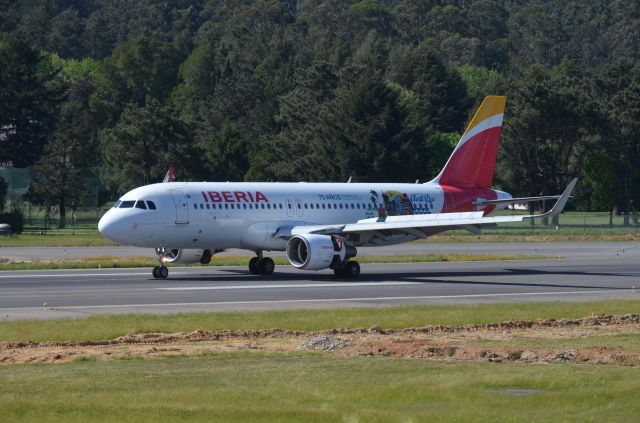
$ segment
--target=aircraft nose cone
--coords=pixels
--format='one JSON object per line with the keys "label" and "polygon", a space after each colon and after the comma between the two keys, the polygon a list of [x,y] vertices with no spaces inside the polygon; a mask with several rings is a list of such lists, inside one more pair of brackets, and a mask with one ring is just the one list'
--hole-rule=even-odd
{"label": "aircraft nose cone", "polygon": [[108,239],[115,240],[114,238],[116,234],[115,224],[113,216],[109,210],[101,219],[98,224],[98,229],[101,234]]}

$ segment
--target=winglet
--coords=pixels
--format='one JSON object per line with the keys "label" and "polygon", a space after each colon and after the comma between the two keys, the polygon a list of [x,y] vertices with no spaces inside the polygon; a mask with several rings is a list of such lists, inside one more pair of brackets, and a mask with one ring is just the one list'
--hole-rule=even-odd
{"label": "winglet", "polygon": [[552,217],[556,216],[562,212],[579,178],[574,178],[569,184],[561,195],[559,199],[549,211],[541,215],[534,217]]}

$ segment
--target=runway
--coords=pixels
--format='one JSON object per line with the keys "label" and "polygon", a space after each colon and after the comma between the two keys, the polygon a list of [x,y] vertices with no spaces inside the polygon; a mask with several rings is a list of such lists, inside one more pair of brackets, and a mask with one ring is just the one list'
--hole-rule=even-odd
{"label": "runway", "polygon": [[[620,255],[634,256],[640,258],[640,243],[634,242],[527,242],[505,243],[467,242],[434,242],[430,240],[409,243],[386,247],[358,247],[358,254],[362,256],[377,255],[452,253],[517,255],[572,258],[593,258],[616,257]],[[149,248],[144,248],[120,246],[110,247],[27,247],[23,248],[7,247],[0,247],[0,257],[10,260],[51,260],[76,259],[85,257],[108,256],[121,257],[144,256],[155,257],[153,250]],[[213,259],[220,256],[236,256],[251,255],[249,251],[232,249],[215,255]],[[285,255],[281,252],[273,252],[268,255]]]}
{"label": "runway", "polygon": [[[208,267],[172,268],[168,280],[154,280],[149,269],[121,269],[0,272],[0,320],[71,317],[108,313],[167,313],[201,311],[224,311],[343,307],[348,306],[386,306],[406,304],[441,304],[490,302],[581,301],[611,299],[640,299],[640,264],[638,244],[622,243],[617,245],[572,255],[562,260],[499,261],[483,262],[388,264],[362,264],[362,276],[356,281],[335,279],[331,271],[303,272],[287,266],[277,266],[275,274],[269,277],[253,276],[244,267]],[[563,244],[555,244],[556,250]]]}

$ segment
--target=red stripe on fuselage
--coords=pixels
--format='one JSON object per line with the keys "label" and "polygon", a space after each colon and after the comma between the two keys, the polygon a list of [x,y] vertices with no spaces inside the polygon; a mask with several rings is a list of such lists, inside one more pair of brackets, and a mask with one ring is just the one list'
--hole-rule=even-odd
{"label": "red stripe on fuselage", "polygon": [[[478,188],[465,188],[449,186],[445,186],[441,185],[444,197],[444,204],[442,212],[446,213],[451,212],[464,212],[475,211],[477,210],[473,203],[479,199],[492,200],[497,199],[497,194],[494,190]],[[489,206],[484,209],[485,215],[488,214],[494,210],[495,206]]]}

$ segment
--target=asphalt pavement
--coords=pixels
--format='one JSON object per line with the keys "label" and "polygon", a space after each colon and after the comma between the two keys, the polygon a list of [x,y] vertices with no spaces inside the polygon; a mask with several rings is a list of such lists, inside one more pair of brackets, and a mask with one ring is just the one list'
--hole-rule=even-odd
{"label": "asphalt pavement", "polygon": [[[405,304],[438,304],[494,302],[581,301],[612,299],[640,299],[640,243],[577,243],[459,244],[405,244],[401,253],[442,252],[490,252],[531,255],[532,251],[545,256],[562,256],[564,259],[508,261],[390,264],[363,264],[361,277],[357,280],[337,280],[331,271],[308,272],[296,270],[289,266],[277,266],[274,276],[254,276],[243,267],[208,267],[172,268],[168,280],[153,280],[150,269],[56,270],[50,271],[0,271],[0,320],[38,318],[72,317],[106,313],[168,313],[198,311],[227,311],[358,306],[387,306]],[[114,255],[109,252],[88,251],[84,253],[92,255]],[[385,255],[398,251],[381,248]],[[405,250],[408,245],[416,249]]]}

